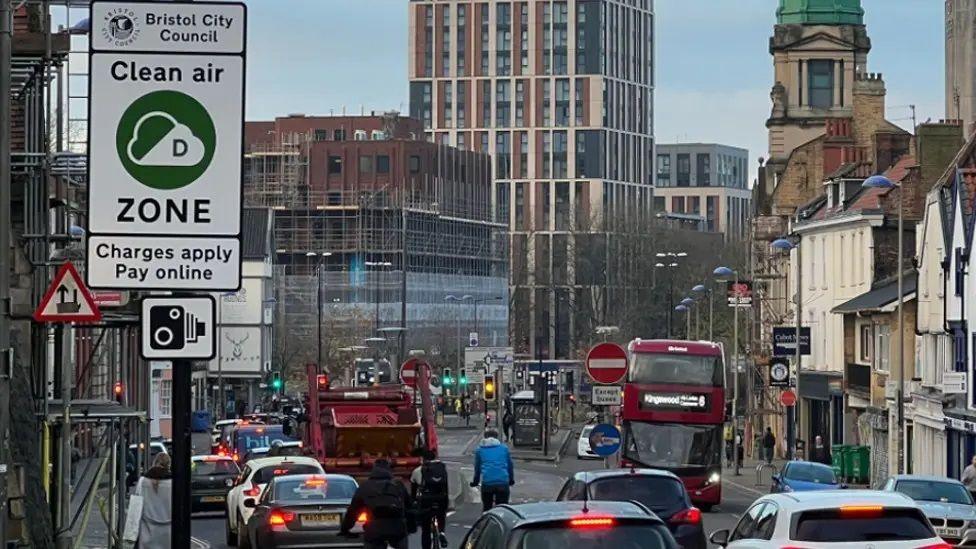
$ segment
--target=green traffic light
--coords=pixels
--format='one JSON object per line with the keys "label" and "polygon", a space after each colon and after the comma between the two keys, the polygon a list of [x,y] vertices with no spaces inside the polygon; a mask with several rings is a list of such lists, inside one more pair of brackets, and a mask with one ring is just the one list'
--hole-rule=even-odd
{"label": "green traffic light", "polygon": [[279,379],[275,379],[272,383],[273,388],[277,390],[277,389],[281,389],[282,385],[282,381]]}
{"label": "green traffic light", "polygon": [[467,384],[467,380],[466,377],[461,377],[460,379],[460,383],[461,385],[465,385]]}

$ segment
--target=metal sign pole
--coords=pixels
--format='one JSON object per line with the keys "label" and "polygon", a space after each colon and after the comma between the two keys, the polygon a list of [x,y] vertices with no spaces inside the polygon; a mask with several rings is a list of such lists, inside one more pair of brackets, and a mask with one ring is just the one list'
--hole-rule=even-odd
{"label": "metal sign pole", "polygon": [[171,549],[191,549],[191,497],[190,493],[191,429],[190,423],[192,362],[188,360],[174,360],[172,369],[173,381],[172,403],[173,407],[173,446],[174,454],[172,458]]}

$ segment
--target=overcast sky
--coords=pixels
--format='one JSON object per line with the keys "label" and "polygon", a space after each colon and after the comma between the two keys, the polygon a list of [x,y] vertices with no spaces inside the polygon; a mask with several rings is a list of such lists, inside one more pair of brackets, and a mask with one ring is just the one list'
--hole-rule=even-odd
{"label": "overcast sky", "polygon": [[[248,118],[261,119],[292,113],[321,114],[394,109],[407,113],[407,0],[248,0],[250,23],[248,69]],[[767,45],[775,20],[776,0],[656,0],[656,69],[655,132],[659,144],[680,141],[716,142],[749,148],[753,173],[757,157],[766,155],[766,132],[764,123],[769,114],[772,61]],[[888,120],[911,128],[909,104],[916,104],[919,121],[944,118],[944,83],[943,2],[934,0],[863,0],[868,31],[873,44],[867,70],[884,74],[888,91]]]}

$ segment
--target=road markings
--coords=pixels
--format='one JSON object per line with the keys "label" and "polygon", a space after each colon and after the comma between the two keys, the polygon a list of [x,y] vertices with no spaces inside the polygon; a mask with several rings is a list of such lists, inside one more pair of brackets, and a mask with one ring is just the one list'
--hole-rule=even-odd
{"label": "road markings", "polygon": [[722,478],[723,482],[730,484],[740,489],[753,494],[760,496],[766,495],[766,493],[737,483],[730,480],[726,478]]}

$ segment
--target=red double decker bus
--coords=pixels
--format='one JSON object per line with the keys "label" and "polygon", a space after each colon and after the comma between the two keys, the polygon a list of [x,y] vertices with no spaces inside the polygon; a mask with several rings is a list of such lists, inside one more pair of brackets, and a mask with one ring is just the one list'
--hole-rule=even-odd
{"label": "red double decker bus", "polygon": [[673,340],[636,340],[628,345],[629,361],[621,413],[623,441],[622,462],[624,466],[639,466],[670,470],[681,478],[693,502],[705,511],[720,502],[723,441],[723,426],[725,418],[725,370],[722,346],[716,343]]}

